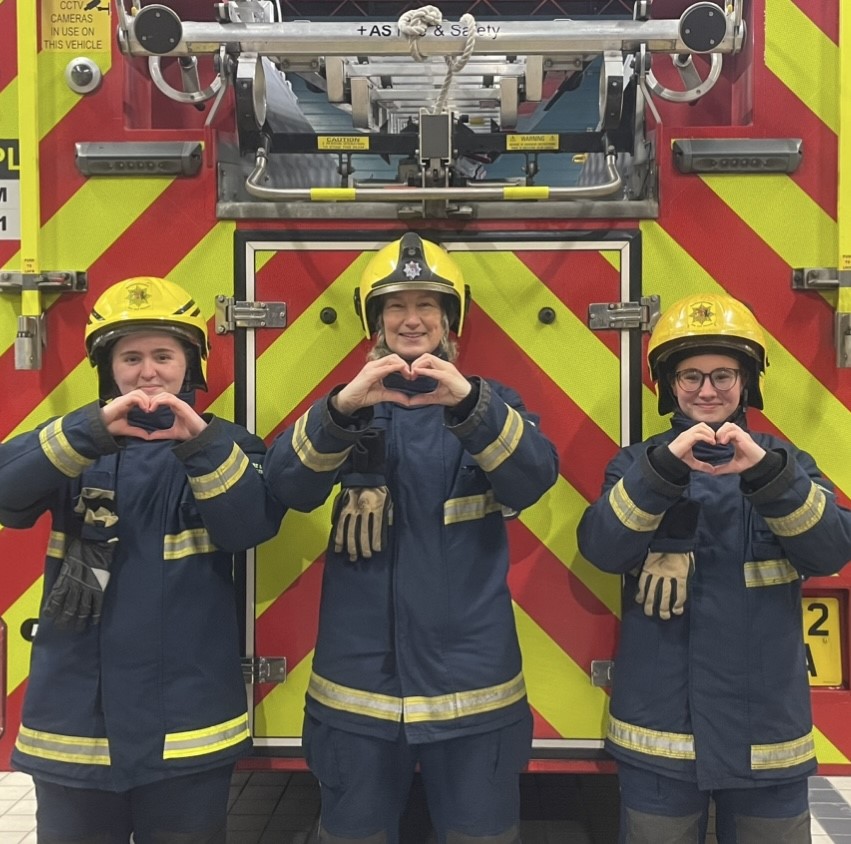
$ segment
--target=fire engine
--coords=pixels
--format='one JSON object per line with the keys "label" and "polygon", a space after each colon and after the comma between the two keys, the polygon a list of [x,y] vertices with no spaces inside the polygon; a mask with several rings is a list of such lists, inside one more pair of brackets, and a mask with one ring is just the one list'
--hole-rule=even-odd
{"label": "fire engine", "polygon": [[[86,317],[97,296],[114,281],[137,275],[167,276],[192,292],[206,314],[213,345],[209,392],[200,396],[203,409],[241,421],[269,442],[323,393],[360,370],[367,349],[352,302],[360,273],[373,251],[412,229],[450,249],[473,291],[460,359],[461,369],[517,386],[562,455],[560,480],[541,501],[511,523],[511,585],[535,727],[533,771],[611,772],[601,748],[620,612],[620,581],[591,567],[576,550],[575,527],[583,509],[599,492],[605,466],[618,448],[662,428],[644,358],[648,333],[664,305],[692,292],[725,291],[750,304],[769,338],[765,410],[752,412],[754,427],[783,435],[811,453],[847,504],[851,469],[844,444],[851,433],[851,21],[840,0],[608,0],[452,0],[443,8],[382,0],[173,0],[161,3],[120,0],[0,0],[0,433],[3,440],[92,400],[97,384],[81,343]],[[245,622],[244,669],[255,748],[249,767],[303,768],[300,735],[331,504],[310,514],[287,513],[278,537],[235,561]],[[824,774],[850,772],[849,572],[806,582],[801,621],[809,658],[818,757]],[[0,768],[8,769],[24,696],[50,525],[43,521],[27,532],[0,528],[3,709]]]}

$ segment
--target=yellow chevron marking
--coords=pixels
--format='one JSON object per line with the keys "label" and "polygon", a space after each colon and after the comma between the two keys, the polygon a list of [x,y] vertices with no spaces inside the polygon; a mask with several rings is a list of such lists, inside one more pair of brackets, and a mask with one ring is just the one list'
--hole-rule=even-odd
{"label": "yellow chevron marking", "polygon": [[[72,57],[67,53],[40,51],[38,55],[38,65],[39,95],[38,102],[40,135],[42,139],[66,116],[82,97],[69,88],[64,77],[65,68]],[[17,138],[19,129],[18,124],[18,81],[16,77],[0,91],[0,138]],[[104,52],[87,52],[87,56],[97,63],[104,74],[109,71],[111,64],[111,50]]]}
{"label": "yellow chevron marking", "polygon": [[[89,179],[41,229],[41,264],[43,268],[83,270],[88,269],[138,218],[171,183],[172,179],[152,178],[133,179],[132,191],[121,179]],[[0,305],[0,354],[4,353],[14,342],[17,327],[16,320],[20,310],[20,299],[16,297],[2,297],[13,305]],[[19,268],[21,256],[19,251],[8,262],[7,268]]]}
{"label": "yellow chevron marking", "polygon": [[[452,253],[466,277],[475,280],[475,301],[507,335],[518,340],[526,353],[614,442],[620,443],[620,422],[617,396],[619,388],[619,360],[559,298],[512,252],[459,252]],[[557,315],[552,325],[544,325],[536,317],[542,307],[550,307]]]}
{"label": "yellow chevron marking", "polygon": [[[770,0],[765,7],[765,62],[767,67],[814,113],[834,132],[838,132],[839,120],[839,103],[835,93],[838,89],[839,47],[814,24],[792,0]],[[783,207],[774,203],[772,207]]]}
{"label": "yellow chevron marking", "polygon": [[[773,337],[767,333],[769,366],[766,376],[765,397],[765,415],[790,440],[813,456],[822,471],[847,493],[851,492],[851,466],[835,443],[847,441],[847,433],[851,428],[851,412]],[[672,238],[657,223],[649,221],[641,224],[644,240],[644,273],[649,282],[648,293],[660,294],[663,307],[686,295],[705,291],[723,293],[723,288]],[[645,419],[658,430],[668,426],[655,413],[655,404],[646,408]],[[816,338],[815,342],[832,343],[832,337]],[[812,419],[819,420],[815,427]]]}
{"label": "yellow chevron marking", "polygon": [[523,655],[523,667],[530,703],[562,737],[574,739],[600,739],[604,736],[608,709],[608,695],[601,689],[592,685],[586,672],[571,659],[522,608],[515,603],[514,612]]}
{"label": "yellow chevron marking", "polygon": [[300,737],[303,723],[305,699],[313,658],[312,649],[297,666],[288,665],[286,682],[275,686],[273,690],[263,698],[255,708],[254,735],[258,737]]}
{"label": "yellow chevron marking", "polygon": [[557,557],[616,617],[620,617],[620,576],[605,573],[588,563],[578,550],[575,532],[576,526],[588,502],[560,475],[555,484],[536,504],[522,512],[520,518],[523,523],[553,555]]}
{"label": "yellow chevron marking", "polygon": [[335,494],[331,494],[323,506],[307,514],[294,511],[287,512],[278,535],[258,549],[255,571],[255,616],[258,620],[283,592],[326,550],[331,526],[331,511]]}
{"label": "yellow chevron marking", "polygon": [[[753,175],[737,174],[734,178],[715,176],[702,177],[708,187],[791,267],[816,266],[836,266],[838,244],[836,222],[815,203],[788,175]],[[718,231],[719,237],[723,237],[723,225]]]}
{"label": "yellow chevron marking", "polygon": [[814,725],[813,731],[815,742],[817,760],[821,765],[830,764],[849,764],[851,760],[846,756]]}
{"label": "yellow chevron marking", "polygon": [[43,585],[43,576],[39,576],[36,580],[2,615],[7,627],[8,658],[7,673],[7,695],[12,694],[29,675],[31,643],[23,638],[19,633],[22,624],[28,619],[38,617]]}
{"label": "yellow chevron marking", "polygon": [[341,319],[331,325],[324,325],[318,316],[324,307],[332,307],[340,314],[349,314],[352,304],[352,293],[359,283],[361,273],[372,253],[363,253],[332,282],[300,316],[262,355],[257,363],[257,393],[275,398],[258,406],[256,428],[259,436],[265,438],[334,368],[358,344],[361,334],[355,319]]}

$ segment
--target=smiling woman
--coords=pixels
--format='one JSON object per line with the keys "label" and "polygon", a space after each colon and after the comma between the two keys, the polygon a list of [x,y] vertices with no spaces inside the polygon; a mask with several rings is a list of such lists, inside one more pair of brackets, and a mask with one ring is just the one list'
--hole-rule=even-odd
{"label": "smiling woman", "polygon": [[0,445],[0,524],[25,529],[49,511],[53,525],[45,564],[44,597],[32,650],[32,668],[12,763],[33,777],[38,804],[38,841],[47,843],[135,840],[139,844],[176,840],[194,832],[211,844],[224,844],[229,783],[235,762],[250,746],[235,604],[232,554],[276,535],[283,511],[267,494],[259,468],[266,450],[262,441],[237,425],[194,410],[195,389],[206,389],[207,330],[200,308],[185,290],[165,279],[138,276],[111,286],[96,301],[86,328],[86,347],[91,364],[97,367],[100,399]]}

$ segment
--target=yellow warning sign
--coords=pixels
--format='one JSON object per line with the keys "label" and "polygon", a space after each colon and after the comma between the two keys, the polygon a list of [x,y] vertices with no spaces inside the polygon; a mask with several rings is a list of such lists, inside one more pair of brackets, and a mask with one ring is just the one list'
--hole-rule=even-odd
{"label": "yellow warning sign", "polygon": [[41,37],[41,46],[43,51],[76,53],[83,52],[108,52],[111,47],[111,0],[42,0]]}
{"label": "yellow warning sign", "polygon": [[530,150],[558,150],[559,146],[559,136],[556,134],[519,134],[506,136],[506,149],[515,151]]}
{"label": "yellow warning sign", "polygon": [[368,150],[370,145],[368,136],[317,136],[317,148],[321,150],[331,151],[344,150]]}

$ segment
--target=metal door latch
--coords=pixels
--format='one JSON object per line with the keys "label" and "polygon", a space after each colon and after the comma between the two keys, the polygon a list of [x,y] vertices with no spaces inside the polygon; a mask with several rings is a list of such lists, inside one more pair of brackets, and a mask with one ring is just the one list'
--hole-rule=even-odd
{"label": "metal door latch", "polygon": [[591,665],[591,686],[605,688],[611,686],[614,670],[614,660],[592,660]]}
{"label": "metal door latch", "polygon": [[242,672],[246,685],[267,684],[279,684],[286,681],[286,657],[246,657],[241,659]]}
{"label": "metal door latch", "polygon": [[591,330],[616,330],[639,329],[643,331],[651,331],[660,315],[660,298],[657,294],[642,298],[637,302],[623,302],[593,303],[588,306],[588,324]]}
{"label": "metal door latch", "polygon": [[216,298],[215,321],[216,333],[220,335],[235,331],[238,328],[254,329],[261,328],[285,328],[287,324],[287,306],[285,302],[260,302],[238,301],[233,298],[218,294]]}

